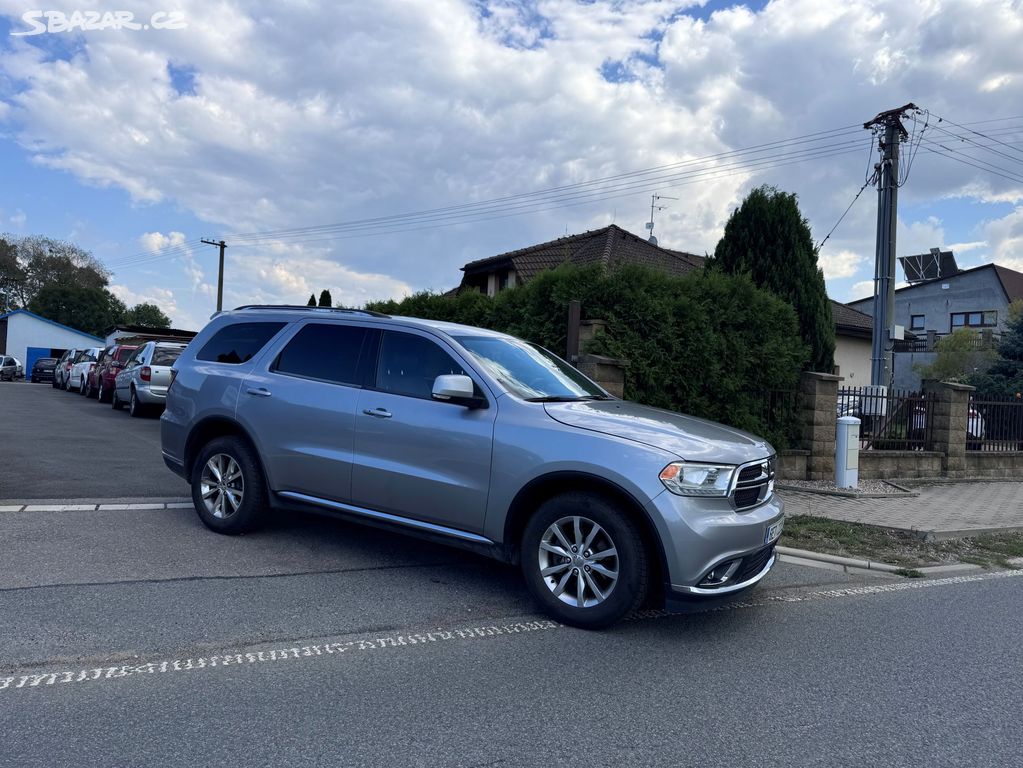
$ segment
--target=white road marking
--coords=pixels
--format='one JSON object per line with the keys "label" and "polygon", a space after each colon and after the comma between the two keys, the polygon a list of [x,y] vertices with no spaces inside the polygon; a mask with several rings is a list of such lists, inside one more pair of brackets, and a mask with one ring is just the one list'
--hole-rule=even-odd
{"label": "white road marking", "polygon": [[[73,683],[103,682],[129,677],[141,677],[229,666],[250,665],[321,658],[374,650],[406,649],[418,645],[548,631],[566,627],[552,620],[537,620],[498,625],[491,625],[445,630],[441,629],[338,642],[328,642],[255,651],[228,650],[216,655],[158,660],[105,667],[0,675],[0,691],[45,688]],[[950,586],[960,584],[1023,576],[1023,569],[928,580],[910,580],[891,583],[784,594],[768,594],[756,599],[735,602],[715,608],[711,612],[767,606],[780,603],[798,603],[866,596]],[[639,611],[629,617],[629,621],[653,620],[675,615],[662,610]]]}

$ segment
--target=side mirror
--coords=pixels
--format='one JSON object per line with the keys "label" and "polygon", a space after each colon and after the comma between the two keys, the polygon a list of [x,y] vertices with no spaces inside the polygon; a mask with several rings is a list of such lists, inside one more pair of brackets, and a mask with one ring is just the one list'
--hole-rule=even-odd
{"label": "side mirror", "polygon": [[482,398],[475,397],[473,381],[469,376],[458,374],[460,375],[441,375],[436,378],[432,390],[432,397],[436,400],[453,403],[470,407],[480,407]]}

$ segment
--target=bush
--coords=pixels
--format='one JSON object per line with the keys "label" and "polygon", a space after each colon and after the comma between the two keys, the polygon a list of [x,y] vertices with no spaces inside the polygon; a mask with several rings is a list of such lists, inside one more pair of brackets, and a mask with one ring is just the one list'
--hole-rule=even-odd
{"label": "bush", "polygon": [[564,267],[541,274],[529,283],[491,298],[472,292],[452,298],[421,292],[400,301],[371,303],[368,308],[383,312],[457,322],[494,329],[533,341],[561,355],[566,347],[568,302],[580,300],[584,317],[608,321],[608,330],[588,343],[584,351],[627,360],[625,398],[718,421],[761,434],[783,448],[789,425],[777,423],[764,413],[764,390],[793,390],[810,352],[801,339],[795,310],[771,293],[757,288],[748,277],[698,271],[680,278],[636,266],[623,267],[608,273],[597,267]]}

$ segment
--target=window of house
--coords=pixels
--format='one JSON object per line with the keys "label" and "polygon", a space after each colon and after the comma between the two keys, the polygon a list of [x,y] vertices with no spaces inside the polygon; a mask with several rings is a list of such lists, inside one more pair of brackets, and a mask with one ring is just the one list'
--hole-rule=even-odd
{"label": "window of house", "polygon": [[358,383],[359,359],[367,332],[364,328],[322,323],[312,323],[303,327],[282,350],[274,366],[275,372],[335,383],[353,385]]}
{"label": "window of house", "polygon": [[959,328],[968,327],[979,328],[996,326],[998,321],[998,315],[997,311],[975,311],[969,312],[951,313],[951,328],[954,330]]}
{"label": "window of house", "polygon": [[911,315],[910,330],[923,330],[925,327],[925,315],[920,314],[918,315]]}

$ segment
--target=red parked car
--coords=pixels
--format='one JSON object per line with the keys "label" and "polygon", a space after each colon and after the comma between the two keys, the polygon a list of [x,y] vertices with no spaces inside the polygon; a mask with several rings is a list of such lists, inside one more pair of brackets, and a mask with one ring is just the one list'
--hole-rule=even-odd
{"label": "red parked car", "polygon": [[137,345],[128,346],[115,344],[104,349],[97,361],[89,370],[87,374],[84,393],[86,397],[97,397],[100,402],[106,403],[110,401],[114,391],[114,379],[137,348]]}

